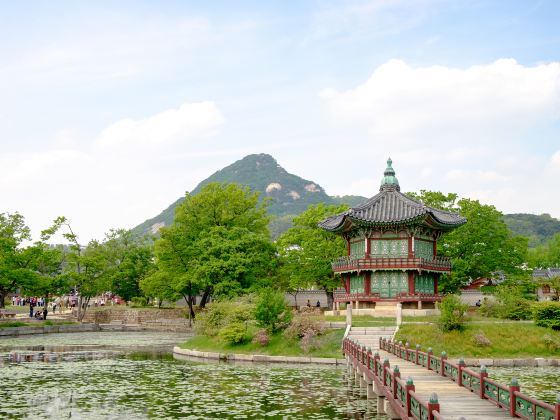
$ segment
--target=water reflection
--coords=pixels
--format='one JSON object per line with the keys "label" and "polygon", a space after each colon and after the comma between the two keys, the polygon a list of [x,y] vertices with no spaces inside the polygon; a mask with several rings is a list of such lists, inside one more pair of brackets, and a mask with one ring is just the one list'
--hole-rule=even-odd
{"label": "water reflection", "polygon": [[556,403],[556,397],[559,391],[560,373],[560,368],[556,367],[494,367],[489,369],[489,376],[501,384],[508,385],[513,377],[519,380],[521,388],[521,392],[530,396],[552,404]]}
{"label": "water reflection", "polygon": [[[97,337],[97,342],[84,332],[83,345],[74,334],[66,334],[70,341],[69,346],[62,345],[60,337],[40,345],[32,340],[18,340],[9,347],[3,340],[4,348],[10,348],[2,356],[16,352],[43,356],[17,362],[6,362],[0,366],[0,377],[9,379],[10,387],[0,387],[0,418],[59,418],[90,419],[205,418],[311,418],[318,419],[341,418],[377,418],[375,402],[365,400],[365,387],[354,386],[354,377],[344,367],[255,365],[210,364],[175,360],[169,352],[171,342],[165,337],[136,337]],[[63,355],[60,363],[44,363],[44,356],[53,355]]]}

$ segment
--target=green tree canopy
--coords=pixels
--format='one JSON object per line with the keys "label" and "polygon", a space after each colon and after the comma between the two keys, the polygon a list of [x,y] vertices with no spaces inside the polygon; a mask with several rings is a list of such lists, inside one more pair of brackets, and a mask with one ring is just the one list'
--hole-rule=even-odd
{"label": "green tree canopy", "polygon": [[294,226],[278,238],[278,246],[281,259],[281,265],[280,274],[287,290],[292,290],[305,287],[306,285],[313,284],[326,291],[328,298],[328,306],[332,307],[334,289],[341,286],[340,277],[334,275],[331,264],[333,260],[346,254],[346,248],[344,240],[340,237],[318,227],[318,223],[328,217],[345,211],[348,207],[344,205],[320,205],[310,206],[307,210],[295,218],[293,222]]}
{"label": "green tree canopy", "polygon": [[194,316],[193,304],[195,296],[200,293],[203,295],[202,307],[210,294],[233,296],[250,289],[260,277],[270,275],[274,267],[274,249],[270,241],[267,225],[269,220],[266,211],[266,202],[259,204],[258,194],[236,184],[226,184],[210,183],[194,196],[187,193],[184,201],[177,207],[174,223],[170,226],[161,230],[161,237],[155,244],[155,255],[158,269],[172,278],[173,289],[185,297],[190,309],[191,316]]}
{"label": "green tree canopy", "polygon": [[443,278],[440,287],[445,292],[452,292],[458,290],[460,286],[469,282],[469,280],[481,277],[491,277],[494,272],[501,271],[507,275],[516,275],[521,272],[521,268],[527,257],[527,238],[513,235],[503,220],[503,215],[494,206],[481,204],[478,200],[473,200],[464,198],[457,201],[457,194],[445,194],[423,190],[419,195],[411,194],[417,199],[432,207],[458,212],[467,219],[467,223],[442,237],[438,243],[438,254],[452,257],[453,269],[451,274]]}

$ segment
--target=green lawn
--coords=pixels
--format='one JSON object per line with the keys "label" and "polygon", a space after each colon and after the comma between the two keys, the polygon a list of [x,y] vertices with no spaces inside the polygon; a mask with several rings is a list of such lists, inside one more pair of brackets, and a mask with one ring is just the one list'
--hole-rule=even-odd
{"label": "green lawn", "polygon": [[[396,319],[389,317],[375,317],[364,315],[356,315],[352,317],[352,325],[356,327],[377,326],[392,326],[396,325]],[[317,319],[322,320],[329,322],[346,322],[346,316],[325,316],[322,318]]]}
{"label": "green lawn", "polygon": [[[431,346],[435,354],[439,354],[443,351],[447,352],[450,357],[478,357],[501,358],[550,357],[560,357],[560,332],[541,327],[525,322],[505,322],[501,320],[496,321],[486,318],[484,322],[476,321],[467,323],[464,331],[441,332],[435,324],[403,324],[397,334],[396,341],[408,342],[413,346],[419,343],[424,351]],[[475,342],[475,336],[482,334],[491,342],[489,346],[483,346]]]}
{"label": "green lawn", "polygon": [[0,328],[24,327],[39,327],[57,325],[62,325],[77,324],[76,322],[70,321],[64,321],[48,320],[44,321],[0,321]]}
{"label": "green lawn", "polygon": [[207,351],[225,353],[260,354],[280,356],[299,356],[333,358],[341,358],[341,348],[342,338],[344,333],[344,329],[328,330],[326,334],[317,338],[319,344],[318,348],[305,353],[302,349],[298,340],[292,340],[288,339],[281,334],[277,334],[272,336],[268,345],[264,347],[258,344],[254,344],[249,341],[243,344],[236,345],[228,344],[218,337],[195,336],[179,346],[183,348],[193,349],[201,351]]}

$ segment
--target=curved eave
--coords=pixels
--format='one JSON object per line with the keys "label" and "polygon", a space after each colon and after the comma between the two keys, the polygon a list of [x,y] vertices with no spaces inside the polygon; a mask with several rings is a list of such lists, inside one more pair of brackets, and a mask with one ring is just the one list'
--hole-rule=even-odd
{"label": "curved eave", "polygon": [[425,216],[424,220],[424,224],[436,229],[444,231],[450,231],[464,225],[467,221],[466,219],[458,215],[457,216],[455,221],[444,221],[438,218],[437,216],[430,212],[428,212]]}

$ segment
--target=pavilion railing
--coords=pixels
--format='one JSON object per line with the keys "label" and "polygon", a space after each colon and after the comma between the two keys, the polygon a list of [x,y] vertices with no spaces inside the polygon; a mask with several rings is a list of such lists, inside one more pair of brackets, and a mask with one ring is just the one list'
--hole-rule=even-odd
{"label": "pavilion railing", "polygon": [[488,400],[497,406],[509,412],[510,416],[525,419],[560,420],[560,399],[553,405],[530,397],[520,392],[520,384],[513,378],[509,386],[498,383],[488,377],[486,366],[481,366],[480,372],[467,368],[463,359],[459,359],[458,363],[453,363],[448,360],[446,352],[442,352],[440,356],[434,355],[430,347],[427,352],[421,351],[419,344],[411,349],[408,343],[402,344],[402,342],[396,343],[391,340],[380,338],[379,344],[381,349],[393,354],[400,358],[424,367],[452,380],[459,386],[467,389],[484,399]]}
{"label": "pavilion railing", "polygon": [[416,394],[413,379],[409,376],[405,381],[401,378],[398,366],[395,366],[392,371],[388,358],[382,361],[378,352],[372,353],[371,348],[367,349],[348,338],[343,340],[343,352],[352,359],[355,364],[359,365],[366,374],[375,381],[377,387],[381,388],[384,396],[391,399],[402,418],[412,418],[418,420],[426,420],[443,419],[439,413],[440,407],[435,392],[427,403]]}
{"label": "pavilion railing", "polygon": [[333,261],[332,266],[333,270],[352,269],[388,268],[418,267],[431,268],[445,270],[451,269],[451,260],[447,257],[436,256],[435,258],[431,259],[416,257],[409,257],[405,256],[399,257],[392,257],[372,255],[363,257],[347,256],[340,257]]}

